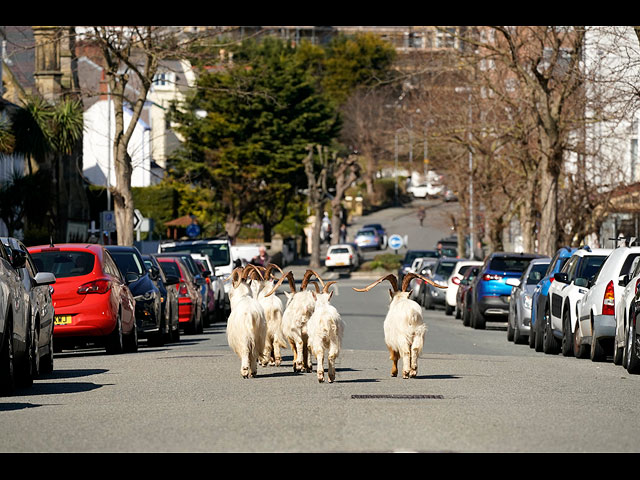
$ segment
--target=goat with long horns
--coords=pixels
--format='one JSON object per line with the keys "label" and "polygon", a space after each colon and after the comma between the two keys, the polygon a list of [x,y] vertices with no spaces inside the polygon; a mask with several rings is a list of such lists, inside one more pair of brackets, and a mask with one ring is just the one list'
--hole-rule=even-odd
{"label": "goat with long horns", "polygon": [[307,323],[314,311],[315,307],[315,300],[312,293],[307,287],[311,279],[314,275],[324,284],[319,276],[313,270],[307,270],[302,281],[300,291],[296,291],[295,281],[291,270],[281,277],[270,292],[266,293],[265,297],[272,295],[282,284],[285,279],[289,281],[290,292],[285,292],[287,300],[284,312],[282,318],[282,332],[292,349],[294,358],[293,367],[294,372],[311,372],[311,362],[308,341]]}
{"label": "goat with long horns", "polygon": [[416,302],[410,299],[411,291],[407,289],[412,279],[417,277],[438,288],[448,288],[434,282],[427,278],[415,273],[410,272],[403,278],[402,289],[398,290],[398,282],[395,274],[389,274],[380,278],[364,288],[353,288],[358,292],[367,292],[385,280],[391,284],[393,290],[389,290],[391,298],[388,311],[384,321],[385,342],[390,354],[390,358],[392,362],[391,376],[396,377],[398,373],[398,359],[402,357],[403,367],[402,374],[403,378],[417,377],[418,360],[423,348],[427,327],[423,320],[422,307]]}

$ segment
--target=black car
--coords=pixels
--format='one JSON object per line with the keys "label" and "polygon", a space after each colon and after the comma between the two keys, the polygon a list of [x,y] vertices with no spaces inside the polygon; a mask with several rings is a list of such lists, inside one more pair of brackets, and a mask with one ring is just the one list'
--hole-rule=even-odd
{"label": "black car", "polygon": [[[37,373],[37,365],[38,357],[35,346],[40,342],[34,340],[35,328],[30,311],[31,304],[30,293],[25,287],[25,281],[21,278],[20,271],[29,260],[34,273],[36,270],[26,250],[11,249],[0,242],[0,394],[7,395],[12,393],[16,385],[28,387],[33,384],[33,380]],[[37,279],[36,283],[31,285],[47,285],[56,280],[53,274],[36,273]]]}
{"label": "black car", "polygon": [[408,250],[406,253],[401,265],[398,271],[398,281],[401,282],[404,276],[410,269],[415,259],[423,257],[432,258],[437,258],[439,255],[436,250]]}
{"label": "black car", "polygon": [[[152,279],[139,251],[135,246],[105,246],[106,250],[110,253],[117,266],[121,272],[123,277],[128,279],[127,284],[135,300],[135,315],[138,334],[140,338],[146,338],[148,345],[159,346],[163,345],[168,332],[169,327],[162,313],[162,297],[160,291]],[[134,280],[129,280],[132,273],[136,276]]]}
{"label": "black car", "polygon": [[174,275],[165,274],[156,258],[150,255],[142,255],[143,260],[151,278],[155,283],[160,292],[162,299],[162,313],[166,323],[169,327],[166,337],[166,341],[179,341],[180,337],[180,332],[178,314],[178,294],[177,290],[174,286],[179,283],[179,278]]}
{"label": "black car", "polygon": [[[448,279],[452,273],[457,263],[461,259],[448,257],[440,257],[434,266],[431,277],[431,280],[440,285],[447,285]],[[423,282],[421,285],[422,305],[427,309],[432,309],[436,306],[445,306],[446,294],[446,290],[438,288]]]}

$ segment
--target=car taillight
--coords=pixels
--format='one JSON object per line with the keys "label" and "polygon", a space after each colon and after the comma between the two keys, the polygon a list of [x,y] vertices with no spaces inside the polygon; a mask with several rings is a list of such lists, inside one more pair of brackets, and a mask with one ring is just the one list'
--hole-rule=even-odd
{"label": "car taillight", "polygon": [[103,294],[109,291],[111,287],[111,282],[106,279],[101,279],[86,283],[80,286],[77,291],[78,294],[89,294],[94,293]]}
{"label": "car taillight", "polygon": [[603,300],[602,311],[602,315],[614,315],[615,311],[614,305],[615,307],[614,288],[613,281],[610,281],[607,285],[605,291]]}
{"label": "car taillight", "polygon": [[328,255],[327,254],[326,260],[330,260],[330,256]]}
{"label": "car taillight", "polygon": [[452,279],[452,283],[456,285],[459,285],[460,283],[460,279],[457,277],[453,277]]}
{"label": "car taillight", "polygon": [[501,280],[502,278],[502,276],[494,274],[484,274],[482,278],[482,280],[486,281],[495,280]]}

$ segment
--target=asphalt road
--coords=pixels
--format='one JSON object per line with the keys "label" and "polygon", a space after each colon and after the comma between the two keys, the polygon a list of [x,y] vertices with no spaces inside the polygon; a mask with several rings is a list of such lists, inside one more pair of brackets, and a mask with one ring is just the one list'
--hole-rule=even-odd
{"label": "asphalt road", "polygon": [[[476,331],[438,310],[424,312],[428,330],[417,379],[392,378],[382,327],[388,303],[387,285],[381,285],[366,293],[353,292],[353,286],[363,286],[368,278],[340,279],[333,301],[346,322],[342,353],[338,359],[336,383],[318,384],[315,373],[293,374],[290,349],[285,351],[285,361],[281,367],[260,367],[256,379],[243,379],[240,374],[240,362],[227,345],[224,324],[217,324],[197,335],[183,335],[180,342],[158,347],[142,346],[137,353],[109,356],[102,350],[65,351],[55,357],[54,372],[35,381],[33,387],[0,399],[0,452],[178,452],[308,452],[312,453],[353,452],[639,452],[640,376],[633,376],[609,361],[600,363],[537,353],[527,346],[508,343],[504,323],[489,323],[487,330]],[[388,223],[401,225],[402,221],[391,215]],[[435,239],[443,232],[434,228],[429,234]]]}

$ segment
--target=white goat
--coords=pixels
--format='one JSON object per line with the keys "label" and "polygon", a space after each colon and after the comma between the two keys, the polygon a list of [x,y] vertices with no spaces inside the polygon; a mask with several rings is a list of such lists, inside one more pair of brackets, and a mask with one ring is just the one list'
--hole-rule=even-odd
{"label": "white goat", "polygon": [[402,374],[403,378],[417,377],[418,359],[422,351],[427,328],[423,320],[421,306],[409,298],[412,291],[406,291],[412,278],[417,277],[438,288],[447,288],[433,282],[429,279],[414,273],[409,273],[403,278],[402,289],[398,290],[397,279],[393,273],[382,277],[363,289],[354,288],[355,291],[362,292],[368,291],[386,279],[391,283],[393,290],[389,290],[391,298],[389,308],[384,323],[385,342],[389,350],[392,363],[391,376],[395,377],[398,373],[397,361],[401,356],[403,363],[403,369]]}
{"label": "white goat", "polygon": [[280,366],[282,361],[282,356],[281,349],[286,348],[287,344],[282,331],[282,326],[283,306],[282,301],[277,295],[265,296],[273,287],[273,276],[272,271],[276,269],[283,273],[279,266],[270,263],[267,267],[255,266],[256,274],[252,277],[251,287],[255,297],[262,306],[265,313],[265,317],[267,330],[264,349],[260,357],[260,362],[262,366],[273,365]]}
{"label": "white goat", "polygon": [[292,272],[290,271],[285,275],[280,278],[272,290],[264,295],[266,297],[272,295],[279,287],[285,278],[288,280],[291,292],[285,292],[287,300],[284,312],[282,318],[282,332],[284,336],[289,343],[293,352],[293,369],[295,373],[300,371],[311,372],[310,353],[308,347],[308,343],[307,322],[313,313],[315,306],[315,301],[311,291],[306,290],[310,277],[315,273],[307,269],[303,278],[301,286],[301,290],[297,292]]}
{"label": "white goat", "polygon": [[266,333],[266,323],[264,309],[256,299],[251,296],[250,288],[246,281],[250,269],[235,268],[231,275],[232,287],[229,293],[231,311],[227,323],[227,338],[229,346],[241,359],[241,375],[245,378],[257,376],[257,366],[258,358],[264,348]]}
{"label": "white goat", "polygon": [[316,302],[314,311],[307,324],[307,328],[309,339],[309,346],[317,361],[317,378],[320,383],[324,382],[324,359],[325,353],[327,354],[328,372],[328,380],[331,384],[335,379],[335,361],[339,354],[341,349],[341,345],[344,329],[344,324],[337,309],[329,303],[334,291],[328,292],[329,285],[337,282],[330,281],[324,284],[322,291],[318,293],[311,292]]}

